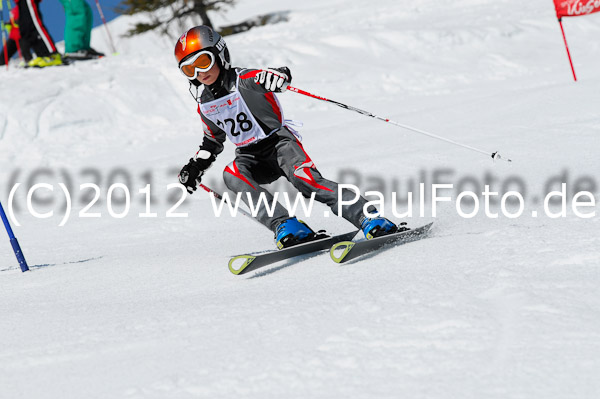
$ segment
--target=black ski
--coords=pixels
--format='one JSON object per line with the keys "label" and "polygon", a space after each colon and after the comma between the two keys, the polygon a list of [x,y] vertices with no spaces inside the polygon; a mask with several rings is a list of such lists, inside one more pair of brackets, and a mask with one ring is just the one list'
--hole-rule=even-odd
{"label": "black ski", "polygon": [[[332,246],[330,253],[331,259],[337,263],[343,263],[349,261],[367,253],[383,248],[385,246],[395,246],[422,239],[427,237],[433,222],[423,226],[419,227],[415,229],[396,233],[368,240],[356,242],[348,241],[339,242]],[[339,250],[343,252],[339,255],[335,256],[335,252],[339,253]]]}
{"label": "black ski", "polygon": [[[262,254],[252,255],[246,254],[233,257],[229,262],[229,270],[234,274],[239,275],[248,273],[257,269],[274,263],[301,255],[327,250],[334,244],[341,241],[351,240],[359,231],[352,232],[325,238],[297,245],[291,247]],[[241,266],[234,268],[234,262],[240,262],[240,259],[246,259]]]}

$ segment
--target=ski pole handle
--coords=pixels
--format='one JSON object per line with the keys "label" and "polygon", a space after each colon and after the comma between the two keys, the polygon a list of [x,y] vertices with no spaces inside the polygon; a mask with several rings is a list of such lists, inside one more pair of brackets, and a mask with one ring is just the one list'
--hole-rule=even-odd
{"label": "ski pole handle", "polygon": [[490,156],[494,160],[502,159],[508,162],[512,162],[512,160],[501,156],[497,151],[492,153],[442,137],[419,129],[414,128],[374,114],[370,112],[323,97],[308,92],[291,86],[287,86],[287,90],[313,98],[319,100],[328,102],[336,105],[342,108],[356,112],[363,115],[371,117],[414,132],[418,133],[464,148]]}

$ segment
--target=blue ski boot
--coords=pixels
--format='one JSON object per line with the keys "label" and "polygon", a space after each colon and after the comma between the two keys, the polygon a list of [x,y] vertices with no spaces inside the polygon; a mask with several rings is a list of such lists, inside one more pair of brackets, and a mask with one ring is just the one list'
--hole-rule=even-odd
{"label": "blue ski boot", "polygon": [[[397,226],[387,219],[382,217],[377,217],[373,218],[365,218],[361,224],[361,228],[365,236],[369,240],[378,237],[398,232],[399,230]],[[408,229],[403,227],[401,231],[408,230]],[[404,226],[407,223],[403,223]]]}
{"label": "blue ski boot", "polygon": [[316,233],[305,223],[296,219],[296,216],[283,221],[277,226],[275,236],[276,245],[280,249],[291,247],[291,246],[318,239],[328,237],[322,232]]}

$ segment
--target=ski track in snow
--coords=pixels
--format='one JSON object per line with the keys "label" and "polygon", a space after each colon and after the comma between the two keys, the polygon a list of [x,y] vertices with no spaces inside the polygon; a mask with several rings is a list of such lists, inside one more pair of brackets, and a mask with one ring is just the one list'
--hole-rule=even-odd
{"label": "ski track in snow", "polygon": [[[246,218],[214,217],[208,195],[199,190],[175,211],[189,213],[185,218],[165,218],[165,213],[180,191],[166,189],[201,141],[201,123],[183,77],[174,64],[171,47],[181,31],[173,30],[173,39],[149,34],[130,39],[119,36],[139,17],[122,17],[109,23],[120,55],[60,68],[0,72],[0,199],[5,203],[13,183],[65,183],[73,194],[74,212],[65,227],[59,227],[64,200],[58,187],[39,194],[56,205],[53,217],[39,220],[26,215],[26,193],[16,193],[20,227],[13,226],[32,270],[22,275],[6,237],[0,240],[0,398],[391,398],[597,398],[600,391],[600,258],[599,217],[581,219],[569,209],[565,218],[553,219],[542,216],[543,190],[551,179],[584,184],[598,196],[599,60],[600,14],[563,20],[580,82],[573,83],[551,1],[461,0],[446,4],[430,0],[407,3],[389,0],[366,4],[339,0],[292,2],[264,0],[239,3],[229,14],[215,16],[216,24],[228,25],[261,13],[289,11],[289,20],[226,38],[235,65],[254,67],[289,65],[297,87],[513,159],[514,163],[492,162],[483,156],[292,93],[278,95],[288,118],[302,120],[304,145],[325,177],[344,177],[364,190],[402,193],[424,177],[430,185],[434,173],[452,183],[480,191],[487,174],[499,185],[516,176],[526,183],[526,211],[522,218],[459,218],[452,203],[438,203],[438,218],[411,219],[411,226],[435,221],[432,237],[337,266],[324,254],[283,262],[245,276],[234,276],[226,268],[230,255],[274,249],[272,234]],[[131,211],[123,220],[108,215],[106,199],[108,184],[125,182],[131,190]],[[315,204],[315,214],[306,219],[312,227],[338,233],[352,227],[342,219],[322,217],[326,207]],[[203,182],[222,191],[221,172],[235,154],[228,144]],[[77,190],[80,184],[92,182],[103,187],[99,201],[89,212],[101,212],[101,218],[77,217],[94,192]],[[146,207],[141,190],[151,176],[157,218],[137,217]],[[93,48],[109,49],[103,28],[93,31]],[[51,204],[36,204],[38,212],[49,212]],[[124,209],[117,192],[116,213]]]}

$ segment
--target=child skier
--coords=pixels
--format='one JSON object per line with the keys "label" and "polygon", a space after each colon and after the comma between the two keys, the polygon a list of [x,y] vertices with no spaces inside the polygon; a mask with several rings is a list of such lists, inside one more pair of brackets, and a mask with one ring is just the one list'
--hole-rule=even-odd
{"label": "child skier", "polygon": [[[253,203],[257,204],[262,193],[273,204],[273,196],[259,185],[271,183],[283,175],[308,199],[314,191],[316,200],[326,204],[336,213],[338,205],[339,191],[337,183],[323,178],[297,138],[285,124],[281,107],[274,93],[283,93],[291,81],[291,73],[287,67],[260,69],[232,68],[228,49],[222,37],[207,26],[197,26],[184,33],[176,44],[174,53],[180,70],[190,80],[190,93],[195,85],[199,112],[203,121],[204,137],[199,150],[180,171],[179,180],[191,195],[196,190],[202,176],[223,149],[223,144],[227,137],[237,146],[235,159],[224,170],[224,181],[228,188],[236,193],[241,193],[245,202],[249,194]],[[273,216],[269,216],[264,206],[260,207],[257,216],[258,221],[274,232],[277,247],[281,249],[320,237],[308,225],[289,215],[287,210],[277,202]],[[398,228],[390,221],[382,217],[370,217],[362,212],[367,200],[361,197],[357,202],[342,207],[342,216],[364,232],[367,239],[396,232]],[[340,198],[349,203],[355,196],[354,192],[344,191]],[[376,208],[370,207],[369,214],[376,213]],[[198,92],[200,85],[204,86],[200,96]]]}

